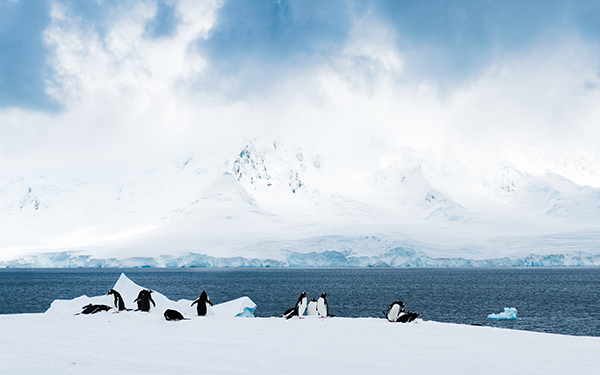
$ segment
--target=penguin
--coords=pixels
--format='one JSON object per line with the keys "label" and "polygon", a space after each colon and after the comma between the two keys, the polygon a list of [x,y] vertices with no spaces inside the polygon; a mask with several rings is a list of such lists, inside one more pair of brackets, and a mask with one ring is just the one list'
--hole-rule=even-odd
{"label": "penguin", "polygon": [[314,298],[312,298],[307,307],[307,315],[310,316],[314,316],[318,315],[317,306],[317,300]]}
{"label": "penguin", "polygon": [[80,313],[75,314],[75,315],[84,314],[94,314],[103,311],[107,311],[111,309],[112,309],[112,307],[105,305],[94,305],[90,303],[82,308],[82,312]]}
{"label": "penguin", "polygon": [[123,299],[119,292],[113,289],[112,289],[106,294],[109,295],[114,295],[114,304],[115,308],[119,311],[127,310]]}
{"label": "penguin", "polygon": [[166,309],[163,315],[167,321],[172,321],[189,320],[189,318],[184,318],[182,314],[179,312],[175,310],[170,309]]}
{"label": "penguin", "polygon": [[197,315],[200,316],[206,316],[208,308],[209,303],[211,307],[214,304],[209,300],[206,292],[204,291],[203,290],[199,298],[192,303],[191,306],[192,306],[197,303]]}
{"label": "penguin", "polygon": [[301,317],[303,316],[307,306],[307,297],[305,292],[302,292],[296,304],[298,316]]}
{"label": "penguin", "polygon": [[389,306],[387,310],[384,314],[388,320],[388,321],[392,322],[396,322],[402,316],[406,314],[404,307],[404,305],[402,301],[396,301],[389,305]]}
{"label": "penguin", "polygon": [[150,311],[150,303],[151,301],[154,306],[157,306],[152,298],[151,293],[153,293],[153,291],[146,289],[144,289],[139,292],[138,297],[133,301],[138,303],[137,304],[138,308],[134,311],[142,311],[146,312]]}
{"label": "penguin", "polygon": [[326,293],[322,293],[319,299],[318,300],[317,305],[318,313],[321,318],[332,317],[336,316],[334,315],[329,313],[328,304],[326,297],[329,295]]}
{"label": "penguin", "polygon": [[298,316],[300,317],[303,315],[307,305],[307,301],[306,292],[302,292],[294,308],[291,308],[285,311],[283,315],[286,319],[289,319],[294,316]]}
{"label": "penguin", "polygon": [[421,315],[420,313],[415,313],[411,311],[406,311],[406,313],[398,318],[397,322],[407,323],[413,321]]}

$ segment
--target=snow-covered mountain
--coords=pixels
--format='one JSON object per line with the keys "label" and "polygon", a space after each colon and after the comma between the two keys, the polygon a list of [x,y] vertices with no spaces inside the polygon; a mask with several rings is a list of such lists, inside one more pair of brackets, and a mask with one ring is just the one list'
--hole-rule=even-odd
{"label": "snow-covered mountain", "polygon": [[521,168],[507,160],[487,162],[479,173],[473,173],[473,164],[442,151],[435,157],[408,147],[367,143],[362,154],[338,155],[332,150],[317,150],[280,139],[270,141],[253,140],[221,152],[200,152],[182,160],[158,165],[114,181],[82,181],[76,178],[50,175],[6,176],[0,182],[0,266],[394,266],[599,265],[600,189],[575,183],[556,171]]}

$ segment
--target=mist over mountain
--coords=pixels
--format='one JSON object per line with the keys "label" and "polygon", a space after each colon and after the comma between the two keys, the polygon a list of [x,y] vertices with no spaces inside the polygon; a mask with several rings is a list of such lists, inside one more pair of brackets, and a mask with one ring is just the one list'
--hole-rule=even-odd
{"label": "mist over mountain", "polygon": [[[436,265],[440,257],[453,259],[454,265],[469,260],[479,261],[505,257],[539,256],[582,252],[597,254],[600,188],[580,185],[550,170],[535,175],[506,162],[488,161],[484,175],[474,176],[468,166],[446,154],[421,156],[418,150],[375,142],[366,145],[354,171],[345,164],[338,165],[324,152],[280,139],[250,140],[237,149],[210,154],[199,153],[183,160],[160,164],[125,178],[102,184],[49,175],[5,177],[0,193],[2,212],[3,261],[13,261],[44,253],[67,253],[92,259],[129,259],[139,257],[155,266],[166,265],[160,258],[178,259],[189,253],[211,257],[202,266],[228,265],[221,258],[243,257],[255,261],[237,261],[238,265],[264,266],[273,260],[273,266],[290,266],[290,259],[302,254],[313,254],[309,260],[291,264],[312,266],[320,253],[324,265],[374,266],[381,255],[398,248],[411,253],[414,259],[404,265]],[[328,256],[341,258],[334,264]],[[361,262],[355,257],[368,257]],[[176,264],[187,265],[180,259]]]}

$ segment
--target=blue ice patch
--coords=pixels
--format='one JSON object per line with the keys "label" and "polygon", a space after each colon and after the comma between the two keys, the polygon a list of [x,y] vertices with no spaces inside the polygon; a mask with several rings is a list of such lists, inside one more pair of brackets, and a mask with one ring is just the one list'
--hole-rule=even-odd
{"label": "blue ice patch", "polygon": [[501,320],[510,320],[517,319],[517,309],[515,308],[511,308],[505,307],[503,312],[496,314],[492,313],[487,316],[488,319]]}

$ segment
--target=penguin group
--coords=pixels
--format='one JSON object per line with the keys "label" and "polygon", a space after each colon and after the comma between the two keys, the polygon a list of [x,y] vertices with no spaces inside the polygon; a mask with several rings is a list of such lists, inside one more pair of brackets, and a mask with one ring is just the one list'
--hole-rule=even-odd
{"label": "penguin group", "polygon": [[[321,318],[334,317],[330,312],[327,300],[328,294],[323,292],[318,299],[313,298],[308,302],[307,292],[302,292],[299,297],[294,307],[288,309],[283,313],[282,317],[290,319],[296,316],[302,320],[306,311],[307,316],[317,316]],[[407,323],[416,320],[421,314],[406,310],[403,302],[399,300],[391,303],[383,314],[389,322],[394,322]],[[82,314],[86,315],[114,309],[116,312],[123,311],[133,311],[126,308],[124,299],[119,292],[114,289],[110,289],[106,296],[111,295],[114,297],[114,307],[100,304],[89,304],[82,307],[82,311],[74,315]],[[137,307],[136,311],[149,312],[152,306],[156,307],[156,304],[152,297],[153,291],[148,289],[142,289],[138,294],[137,298],[132,302],[137,303]],[[206,316],[209,310],[209,306],[214,306],[208,297],[207,293],[203,289],[199,298],[193,301],[190,306],[196,305],[197,316]],[[163,314],[166,320],[171,321],[189,320],[178,311],[171,309],[166,309]]]}
{"label": "penguin group", "polygon": [[308,316],[318,316],[322,318],[331,317],[335,315],[330,314],[326,297],[328,296],[327,293],[322,293],[318,300],[312,298],[310,302],[307,303],[307,296],[306,292],[302,292],[296,303],[294,307],[288,309],[283,313],[282,317],[289,319],[297,315],[301,320],[306,310]]}
{"label": "penguin group", "polygon": [[[89,304],[82,307],[82,311],[74,315],[84,314],[87,315],[109,310],[124,311],[132,311],[132,309],[127,309],[122,295],[116,289],[110,289],[106,296],[113,295],[113,299],[114,307],[100,304]],[[156,307],[156,304],[152,296],[153,291],[148,289],[142,289],[138,294],[137,298],[133,302],[137,304],[137,309],[133,310],[136,311],[149,312],[152,307]],[[199,298],[192,302],[191,306],[197,305],[197,316],[206,316],[208,312],[208,307],[214,305],[209,299],[206,291],[202,291]],[[163,314],[166,320],[171,321],[188,320],[178,311],[171,309],[166,309]]]}

